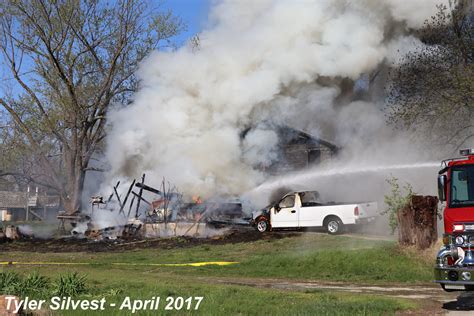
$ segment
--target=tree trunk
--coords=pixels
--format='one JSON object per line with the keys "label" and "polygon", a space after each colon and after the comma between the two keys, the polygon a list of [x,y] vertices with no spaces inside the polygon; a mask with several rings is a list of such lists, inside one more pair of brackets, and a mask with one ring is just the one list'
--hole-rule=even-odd
{"label": "tree trunk", "polygon": [[63,202],[65,210],[67,214],[72,214],[81,211],[82,203],[81,204],[82,194],[86,172],[83,166],[83,160],[75,156],[76,152],[65,152],[64,156],[65,158],[64,162],[65,166],[66,177],[65,178],[66,182],[61,194],[61,198]]}
{"label": "tree trunk", "polygon": [[436,242],[437,238],[437,212],[438,198],[433,196],[425,196],[413,195],[406,206],[397,213],[398,227],[399,244],[405,246],[415,246],[419,249],[426,249]]}
{"label": "tree trunk", "polygon": [[85,171],[78,171],[79,174],[77,175],[76,179],[72,179],[69,181],[73,182],[67,185],[70,189],[64,193],[61,197],[63,200],[63,202],[66,213],[71,214],[81,211],[82,205],[82,193],[84,184],[85,176]]}

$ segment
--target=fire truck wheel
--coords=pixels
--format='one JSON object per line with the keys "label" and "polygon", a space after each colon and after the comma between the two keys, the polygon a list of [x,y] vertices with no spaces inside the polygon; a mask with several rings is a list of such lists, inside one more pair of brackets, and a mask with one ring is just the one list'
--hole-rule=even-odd
{"label": "fire truck wheel", "polygon": [[256,226],[257,231],[261,232],[262,233],[269,230],[269,222],[265,218],[261,218],[257,221]]}
{"label": "fire truck wheel", "polygon": [[325,220],[325,225],[324,225],[326,228],[328,233],[333,235],[340,234],[343,232],[343,224],[341,220],[337,217],[335,216],[331,216]]}

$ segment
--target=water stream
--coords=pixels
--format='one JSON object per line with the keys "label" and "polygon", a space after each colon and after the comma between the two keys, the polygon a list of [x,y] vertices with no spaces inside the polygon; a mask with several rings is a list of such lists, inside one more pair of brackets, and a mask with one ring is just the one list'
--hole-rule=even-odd
{"label": "water stream", "polygon": [[441,162],[430,162],[378,165],[365,164],[361,165],[351,164],[342,164],[318,167],[271,178],[245,194],[245,198],[260,206],[267,204],[271,193],[283,187],[296,191],[301,190],[317,190],[325,201],[356,201],[371,200],[383,203],[384,195],[390,192],[390,186],[386,180],[393,176],[399,179],[399,183],[402,188],[408,182],[417,194],[436,194],[436,176]]}
{"label": "water stream", "polygon": [[325,177],[344,176],[348,176],[366,173],[381,173],[388,174],[392,172],[403,170],[419,169],[428,168],[432,169],[440,166],[440,162],[425,162],[423,163],[403,164],[371,166],[339,166],[328,169],[314,169],[302,172],[293,173],[268,180],[260,185],[252,191],[269,190],[275,189],[289,183],[305,183],[305,182]]}

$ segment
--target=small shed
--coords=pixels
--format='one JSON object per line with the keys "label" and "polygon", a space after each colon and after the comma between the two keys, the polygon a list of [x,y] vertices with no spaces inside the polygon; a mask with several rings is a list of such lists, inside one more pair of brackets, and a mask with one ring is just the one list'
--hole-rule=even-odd
{"label": "small shed", "polygon": [[43,220],[48,216],[50,212],[57,212],[59,205],[59,196],[52,196],[44,194],[32,194],[27,192],[9,191],[0,191],[0,213],[1,217],[0,220],[4,221],[15,220],[30,220],[34,219]]}

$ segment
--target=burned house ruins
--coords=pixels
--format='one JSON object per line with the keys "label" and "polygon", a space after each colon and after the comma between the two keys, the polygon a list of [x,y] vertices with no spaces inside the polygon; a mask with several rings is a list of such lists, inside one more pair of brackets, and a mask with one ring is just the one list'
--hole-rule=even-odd
{"label": "burned house ruins", "polygon": [[[339,147],[332,143],[300,130],[287,126],[264,123],[256,128],[260,129],[272,131],[277,135],[278,141],[275,150],[275,157],[278,157],[267,165],[256,165],[254,167],[271,175],[299,170],[316,165],[322,162],[332,159],[339,152]],[[242,141],[245,141],[247,135],[256,129],[252,127],[244,130],[241,134]]]}

